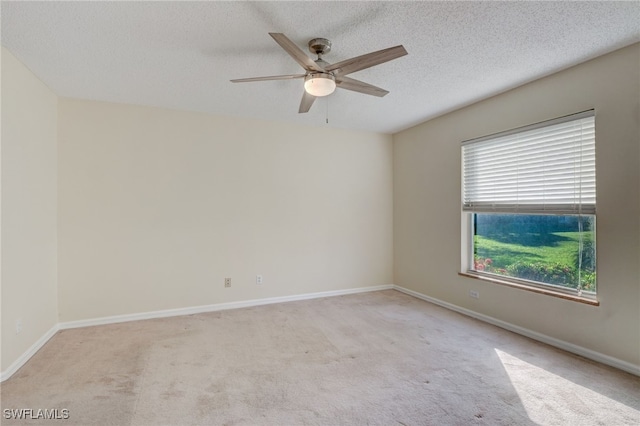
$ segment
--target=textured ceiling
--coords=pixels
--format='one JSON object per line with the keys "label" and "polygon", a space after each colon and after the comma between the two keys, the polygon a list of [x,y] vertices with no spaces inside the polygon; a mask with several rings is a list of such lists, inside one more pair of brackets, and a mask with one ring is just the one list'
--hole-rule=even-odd
{"label": "textured ceiling", "polygon": [[[211,2],[1,2],[2,43],[60,96],[155,106],[324,126],[328,110],[329,126],[391,133],[619,48],[640,40],[640,2]],[[349,76],[391,91],[385,98],[379,98],[339,89],[332,96],[317,100],[308,114],[297,114],[304,81],[293,80],[232,84],[229,79],[304,72],[270,37],[267,32],[283,32],[307,53],[306,42],[313,37],[328,37],[333,43],[332,52],[323,58],[331,63],[403,43],[409,55]]]}

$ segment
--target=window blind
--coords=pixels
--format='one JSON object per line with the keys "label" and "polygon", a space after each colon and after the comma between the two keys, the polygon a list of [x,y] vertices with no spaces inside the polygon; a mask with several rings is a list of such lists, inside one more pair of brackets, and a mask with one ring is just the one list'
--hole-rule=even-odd
{"label": "window blind", "polygon": [[474,212],[577,214],[595,214],[596,202],[595,135],[595,113],[591,110],[585,112],[489,136],[468,141],[462,143],[463,172],[463,210]]}

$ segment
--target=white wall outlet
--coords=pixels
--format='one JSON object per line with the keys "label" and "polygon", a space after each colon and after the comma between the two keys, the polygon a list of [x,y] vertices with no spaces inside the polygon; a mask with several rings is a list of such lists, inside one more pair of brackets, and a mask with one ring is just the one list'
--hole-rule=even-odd
{"label": "white wall outlet", "polygon": [[231,287],[231,278],[225,278],[225,282],[224,280],[225,287]]}
{"label": "white wall outlet", "polygon": [[16,334],[19,334],[22,330],[22,321],[21,319],[17,319],[15,325],[16,323]]}
{"label": "white wall outlet", "polygon": [[470,290],[469,293],[470,298],[479,299],[479,292],[474,290]]}
{"label": "white wall outlet", "polygon": [[262,285],[263,283],[263,279],[262,275],[256,275],[256,284],[258,285]]}

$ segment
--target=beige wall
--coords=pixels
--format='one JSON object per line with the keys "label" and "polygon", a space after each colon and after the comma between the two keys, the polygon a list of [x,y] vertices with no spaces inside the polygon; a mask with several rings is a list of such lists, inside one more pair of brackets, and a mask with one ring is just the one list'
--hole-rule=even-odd
{"label": "beige wall", "polygon": [[[76,100],[59,100],[59,268],[60,320],[67,321],[218,303],[379,285],[392,283],[392,139],[390,135],[221,117],[189,112]],[[264,285],[256,286],[255,274],[263,274]],[[224,288],[224,277],[232,277],[232,288]]]}
{"label": "beige wall", "polygon": [[[56,139],[57,135],[57,97],[3,46],[1,81],[2,86],[1,175],[2,216],[1,229],[2,256],[1,261],[1,329],[2,333],[1,366],[3,372],[58,322],[57,299],[57,183]],[[22,319],[23,327],[21,334],[16,334],[16,319]]]}
{"label": "beige wall", "polygon": [[[640,271],[638,261],[640,250],[640,137],[639,114],[640,88],[640,45],[631,46],[409,129],[394,136],[394,283],[440,300],[635,364],[640,365]],[[585,110],[596,109],[598,297],[602,306],[595,307],[459,276],[461,243],[460,183],[461,176],[460,142],[469,139]],[[480,300],[468,298],[470,288],[480,291]]]}

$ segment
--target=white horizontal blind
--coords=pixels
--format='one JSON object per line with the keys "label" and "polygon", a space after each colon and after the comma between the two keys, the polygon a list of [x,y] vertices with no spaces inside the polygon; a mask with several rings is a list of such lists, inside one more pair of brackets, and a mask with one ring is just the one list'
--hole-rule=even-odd
{"label": "white horizontal blind", "polygon": [[593,110],[462,143],[463,170],[463,210],[477,212],[583,214],[595,214],[596,201],[595,136],[595,118]]}

